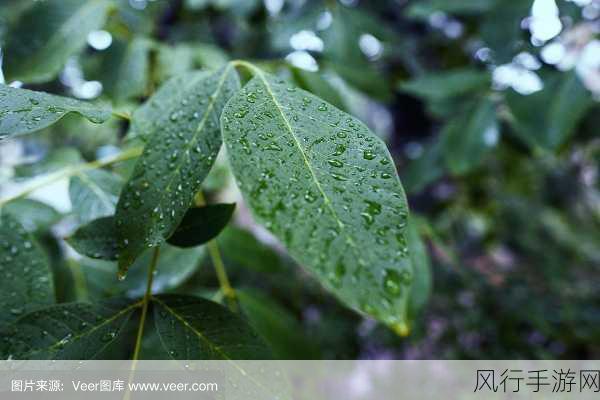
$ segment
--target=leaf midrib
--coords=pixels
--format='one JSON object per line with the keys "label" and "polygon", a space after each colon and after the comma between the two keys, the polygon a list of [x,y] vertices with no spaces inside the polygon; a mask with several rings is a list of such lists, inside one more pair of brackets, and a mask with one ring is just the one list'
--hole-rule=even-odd
{"label": "leaf midrib", "polygon": [[305,152],[297,138],[289,121],[283,111],[284,106],[280,105],[267,80],[262,71],[256,69],[256,75],[259,77],[276,107],[278,112],[281,116],[301,155],[304,162],[308,169],[317,188],[323,197],[325,205],[331,212],[334,219],[346,238],[348,245],[352,248],[360,265],[362,259],[359,254],[355,243],[353,239],[345,229],[345,225],[340,219],[332,205],[332,202],[324,191],[311,165]]}

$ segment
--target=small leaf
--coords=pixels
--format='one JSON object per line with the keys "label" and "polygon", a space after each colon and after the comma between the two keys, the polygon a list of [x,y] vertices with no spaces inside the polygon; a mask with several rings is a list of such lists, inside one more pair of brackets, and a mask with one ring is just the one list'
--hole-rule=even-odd
{"label": "small leaf", "polygon": [[93,104],[80,101],[73,99],[25,89],[14,88],[0,84],[0,140],[7,137],[25,134],[45,128],[54,123],[70,112],[75,112],[95,123],[102,123],[110,117],[110,110]]}
{"label": "small leaf", "polygon": [[52,277],[47,259],[33,239],[13,217],[3,213],[0,217],[0,326],[16,318],[30,310],[54,303],[54,293]]}
{"label": "small leaf", "polygon": [[383,142],[359,121],[309,93],[291,86],[277,78],[257,71],[255,76],[226,106],[221,118],[223,134],[233,171],[243,195],[255,217],[280,239],[297,261],[315,274],[324,285],[348,305],[399,329],[406,323],[406,306],[412,278],[404,229],[408,213],[405,195],[388,151]]}
{"label": "small leaf", "polygon": [[100,301],[95,304],[81,303],[69,303],[50,306],[30,313],[23,316],[10,325],[2,329],[2,336],[8,339],[4,342],[0,342],[0,354],[4,360],[9,357],[13,359],[52,359],[83,360],[116,358],[121,359],[125,357],[121,354],[111,355],[111,351],[117,346],[128,322],[134,313],[140,306],[142,302],[125,299],[112,299],[108,301]]}
{"label": "small leaf", "polygon": [[10,215],[20,223],[26,231],[31,232],[42,231],[46,230],[61,219],[61,214],[52,207],[39,201],[31,199],[18,199],[5,204],[2,208],[3,212]]}
{"label": "small leaf", "polygon": [[269,349],[259,337],[242,319],[219,304],[203,299],[191,296],[175,295],[162,295],[153,298],[155,326],[163,346],[172,359],[199,360],[225,359],[234,360],[266,359],[271,358]]}
{"label": "small leaf", "polygon": [[109,216],[94,220],[79,228],[71,237],[67,238],[67,242],[79,253],[87,256],[91,258],[109,260],[117,260],[118,256],[118,248],[116,238],[116,233],[115,220],[113,216]]}
{"label": "small leaf", "polygon": [[575,72],[565,73],[560,72],[556,75],[545,77],[544,82],[545,86],[542,91],[527,96],[521,95],[513,91],[509,92],[505,99],[514,118],[511,122],[515,134],[528,145],[534,147],[540,147],[547,150],[556,150],[574,133],[578,123],[593,103],[590,94],[580,81]]}
{"label": "small leaf", "polygon": [[4,71],[9,80],[18,80],[30,83],[39,83],[49,81],[59,73],[67,59],[84,48],[89,33],[103,27],[111,2],[106,0],[91,0],[87,1],[75,0],[52,0],[34,2],[34,6],[27,9],[7,34],[8,41],[5,46]]}
{"label": "small leaf", "polygon": [[[147,106],[154,111],[152,129],[148,132],[149,140],[137,162],[131,178],[122,191],[116,210],[116,221],[120,248],[119,259],[120,270],[122,275],[144,249],[161,244],[174,232],[190,206],[204,179],[212,167],[222,143],[219,128],[219,117],[226,101],[239,86],[239,80],[233,66],[229,65],[215,72],[199,72],[186,74],[175,78],[167,84],[171,89],[174,83],[186,89],[171,93],[172,97],[160,90],[158,98],[152,97]],[[134,120],[140,118],[140,114],[134,113]]]}
{"label": "small leaf", "polygon": [[254,290],[247,289],[236,291],[242,310],[248,319],[250,324],[267,342],[273,350],[275,358],[280,359],[317,359],[319,355],[318,351],[314,345],[303,331],[303,328],[297,319],[285,308],[275,302],[265,294]]}
{"label": "small leaf", "polygon": [[453,174],[458,175],[467,173],[481,164],[486,154],[495,147],[499,140],[500,130],[496,115],[496,107],[493,101],[484,99],[464,110],[447,124],[442,133],[440,139],[442,143],[443,155],[446,165]]}
{"label": "small leaf", "polygon": [[114,215],[115,209],[123,182],[121,178],[117,175],[107,171],[98,169],[79,173],[72,177],[69,186],[69,196],[73,207],[73,211],[77,216],[80,221],[85,223],[106,216]]}
{"label": "small leaf", "polygon": [[192,208],[188,210],[181,222],[172,236],[167,240],[169,244],[180,247],[191,247],[203,244],[217,237],[227,224],[231,218],[235,209],[235,203],[231,204],[221,204],[209,205],[198,208]]}
{"label": "small leaf", "polygon": [[485,71],[480,71],[473,68],[465,68],[447,71],[425,74],[407,82],[401,83],[399,87],[401,90],[426,99],[430,101],[441,101],[453,97],[463,95],[478,90],[489,88],[491,84],[491,78],[489,73]]}
{"label": "small leaf", "polygon": [[409,219],[407,230],[407,239],[410,251],[410,256],[414,275],[414,279],[409,302],[409,317],[413,320],[417,318],[419,314],[425,306],[431,294],[433,282],[432,276],[431,265],[427,249],[419,233],[419,227],[424,223],[413,214]]}

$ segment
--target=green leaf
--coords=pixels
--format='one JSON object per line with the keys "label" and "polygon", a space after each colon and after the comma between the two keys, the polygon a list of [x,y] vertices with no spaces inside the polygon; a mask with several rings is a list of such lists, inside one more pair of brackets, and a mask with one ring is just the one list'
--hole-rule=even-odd
{"label": "green leaf", "polygon": [[72,0],[51,0],[37,2],[23,14],[7,34],[8,40],[5,47],[4,70],[8,80],[18,80],[30,83],[37,83],[49,81],[57,75],[69,57],[83,49],[86,43],[87,37],[90,32],[101,28],[104,24],[111,2],[106,0],[92,0],[88,1]]}
{"label": "green leaf", "polygon": [[102,123],[111,116],[110,110],[93,104],[73,99],[25,89],[14,88],[0,84],[0,140],[7,137],[25,134],[36,131],[49,126],[59,120],[68,113],[75,112],[95,123]]}
{"label": "green leaf", "polygon": [[115,220],[113,216],[109,216],[94,220],[79,228],[71,237],[67,238],[67,242],[79,253],[92,258],[108,260],[117,260],[118,256],[118,247],[116,239],[116,233]]}
{"label": "green leaf", "polygon": [[422,191],[426,186],[439,179],[444,175],[445,170],[443,161],[442,146],[442,142],[438,140],[428,143],[417,158],[409,161],[408,165],[402,169],[402,181],[407,192],[412,194]]}
{"label": "green leaf", "polygon": [[[145,248],[159,245],[174,232],[181,221],[213,164],[222,143],[219,128],[219,117],[226,101],[239,86],[239,80],[233,66],[229,65],[217,71],[192,73],[174,78],[170,83],[184,88],[171,93],[171,98],[161,91],[158,99],[150,98],[148,105],[154,114],[150,121],[154,122],[147,144],[137,162],[131,178],[122,191],[116,210],[118,236],[120,247],[119,262],[121,273],[125,273],[134,260]],[[137,112],[133,119],[141,117]]]}
{"label": "green leaf", "polygon": [[545,86],[542,91],[526,96],[521,95],[513,91],[509,92],[506,96],[506,101],[513,117],[511,121],[515,134],[528,145],[534,147],[540,147],[546,150],[556,150],[573,134],[579,122],[593,103],[589,93],[579,80],[575,72],[569,72],[543,77]]}
{"label": "green leaf", "polygon": [[2,334],[7,340],[0,345],[0,353],[4,359],[9,357],[13,359],[57,359],[80,360],[119,358],[125,358],[122,354],[111,357],[110,353],[123,337],[128,322],[134,313],[141,305],[140,301],[133,301],[126,299],[113,299],[108,301],[99,301],[94,304],[82,303],[68,303],[51,306],[29,313],[2,330]]}
{"label": "green leaf", "polygon": [[61,219],[61,214],[52,207],[44,203],[31,199],[18,199],[5,204],[2,208],[2,212],[10,215],[20,223],[26,231],[33,232],[46,230]]}
{"label": "green leaf", "polygon": [[172,359],[200,360],[221,359],[239,360],[260,359],[267,359],[271,358],[269,349],[253,330],[242,319],[219,304],[203,299],[191,296],[175,295],[163,295],[152,298],[154,312],[155,326],[163,346]]}
{"label": "green leaf", "polygon": [[[126,295],[131,298],[140,297],[144,295],[147,283],[148,271],[151,261],[153,250],[147,250],[134,263],[126,280],[117,280],[117,273],[118,269],[117,263],[103,260],[84,259],[80,260],[81,271],[84,277],[89,297],[94,298],[111,297],[119,295]],[[178,287],[193,275],[200,265],[206,254],[204,247],[199,247],[191,249],[181,249],[163,244],[153,280],[152,293],[159,293],[171,290]]]}
{"label": "green leaf", "polygon": [[349,306],[385,322],[398,331],[404,331],[406,320],[406,306],[411,279],[410,264],[404,231],[408,212],[405,195],[388,151],[383,142],[359,121],[309,93],[291,86],[275,77],[257,71],[255,76],[226,106],[221,118],[223,134],[233,171],[243,195],[258,222],[263,224],[281,240],[295,259],[315,274],[323,284]]}
{"label": "green leaf", "polygon": [[413,215],[409,219],[407,230],[407,238],[413,270],[414,279],[409,302],[409,316],[412,320],[416,319],[428,301],[432,291],[433,280],[432,277],[431,264],[426,247],[420,235],[419,228],[425,223]]}
{"label": "green leaf", "polygon": [[486,154],[497,144],[499,136],[499,126],[496,115],[496,107],[493,101],[487,99],[483,99],[473,106],[464,111],[448,123],[441,134],[444,161],[452,174],[458,175],[467,173],[481,164]]}
{"label": "green leaf", "polygon": [[25,312],[54,302],[54,292],[51,274],[47,259],[33,239],[17,221],[11,216],[2,213],[0,217],[0,325],[7,323]]}
{"label": "green leaf", "polygon": [[275,358],[280,359],[317,359],[319,354],[316,348],[303,331],[303,328],[299,322],[288,310],[269,298],[266,294],[249,289],[235,291],[243,312],[248,319],[250,324],[267,342],[272,347]]}
{"label": "green leaf", "polygon": [[301,88],[315,94],[331,104],[341,109],[344,109],[344,102],[338,90],[334,87],[319,73],[307,71],[303,69],[295,67],[290,67],[294,80],[297,84]]}
{"label": "green leaf", "polygon": [[114,215],[115,209],[123,182],[122,178],[117,175],[107,171],[98,169],[78,173],[71,178],[69,188],[69,196],[73,207],[73,211],[81,222],[85,223],[106,216]]}
{"label": "green leaf", "polygon": [[149,59],[152,42],[146,38],[140,37],[136,37],[127,42],[119,40],[113,42],[107,50],[101,66],[104,79],[102,79],[103,86],[107,94],[112,98],[119,102],[129,99],[142,96],[145,92],[147,87],[149,72]]}
{"label": "green leaf", "polygon": [[401,90],[426,99],[430,101],[441,101],[452,97],[459,96],[475,91],[489,88],[491,83],[490,73],[470,68],[463,68],[454,70],[439,72],[425,74],[407,82],[402,82],[399,87]]}
{"label": "green leaf", "polygon": [[172,236],[167,240],[169,244],[180,247],[191,247],[201,245],[215,238],[225,227],[231,218],[235,209],[235,203],[231,204],[221,204],[209,205],[202,207],[189,209]]}
{"label": "green leaf", "polygon": [[236,226],[228,225],[217,238],[218,245],[227,261],[260,272],[276,272],[283,269],[281,258],[274,250],[258,240],[251,232]]}
{"label": "green leaf", "polygon": [[426,19],[432,14],[441,12],[451,14],[468,15],[482,13],[491,10],[498,2],[498,0],[464,0],[458,1],[436,0],[423,0],[413,3],[407,8],[406,15],[410,18]]}

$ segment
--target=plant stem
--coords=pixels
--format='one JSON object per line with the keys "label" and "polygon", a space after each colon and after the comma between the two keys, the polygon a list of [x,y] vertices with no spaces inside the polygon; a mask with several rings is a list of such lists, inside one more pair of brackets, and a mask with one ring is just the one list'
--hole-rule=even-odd
{"label": "plant stem", "polygon": [[[207,248],[219,282],[221,290],[227,300],[230,310],[237,312],[238,309],[235,291],[231,285],[224,265],[218,245],[214,238],[207,243]],[[201,190],[195,195],[195,204],[198,206],[202,206],[207,205]]]}
{"label": "plant stem", "polygon": [[131,121],[131,117],[128,113],[120,111],[112,111],[112,115],[116,117],[127,121]]}
{"label": "plant stem", "polygon": [[138,360],[143,334],[145,322],[147,314],[148,306],[152,293],[152,287],[154,275],[156,267],[160,252],[160,247],[156,247],[154,251],[148,273],[146,291],[143,299],[142,308],[142,312],[136,340],[135,348],[133,356],[134,363]]}
{"label": "plant stem", "polygon": [[235,67],[240,67],[244,68],[248,70],[254,75],[260,74],[261,73],[260,69],[251,63],[248,62],[243,60],[234,60],[229,63]]}
{"label": "plant stem", "polygon": [[143,147],[135,147],[124,151],[116,155],[103,158],[87,163],[66,167],[49,174],[44,177],[37,180],[17,193],[0,199],[0,207],[9,202],[28,195],[38,189],[59,180],[70,177],[84,171],[96,169],[139,156],[142,153]]}

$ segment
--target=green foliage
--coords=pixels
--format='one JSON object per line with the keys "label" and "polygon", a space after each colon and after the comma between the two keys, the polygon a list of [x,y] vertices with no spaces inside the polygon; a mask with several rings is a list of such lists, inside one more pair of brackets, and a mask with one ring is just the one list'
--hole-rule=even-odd
{"label": "green foliage", "polygon": [[[267,9],[261,1],[206,0],[131,2],[124,0],[48,0],[35,2],[6,1],[0,12],[0,269],[0,357],[18,359],[165,358],[182,359],[341,358],[413,357],[430,358],[551,358],[593,356],[600,326],[595,266],[600,260],[598,238],[598,74],[585,65],[587,47],[597,36],[583,11],[572,2],[558,2],[563,32],[548,41],[532,38],[531,0],[499,0],[375,2],[286,2],[282,10]],[[548,45],[564,45],[566,57],[555,64],[546,53]]]}

